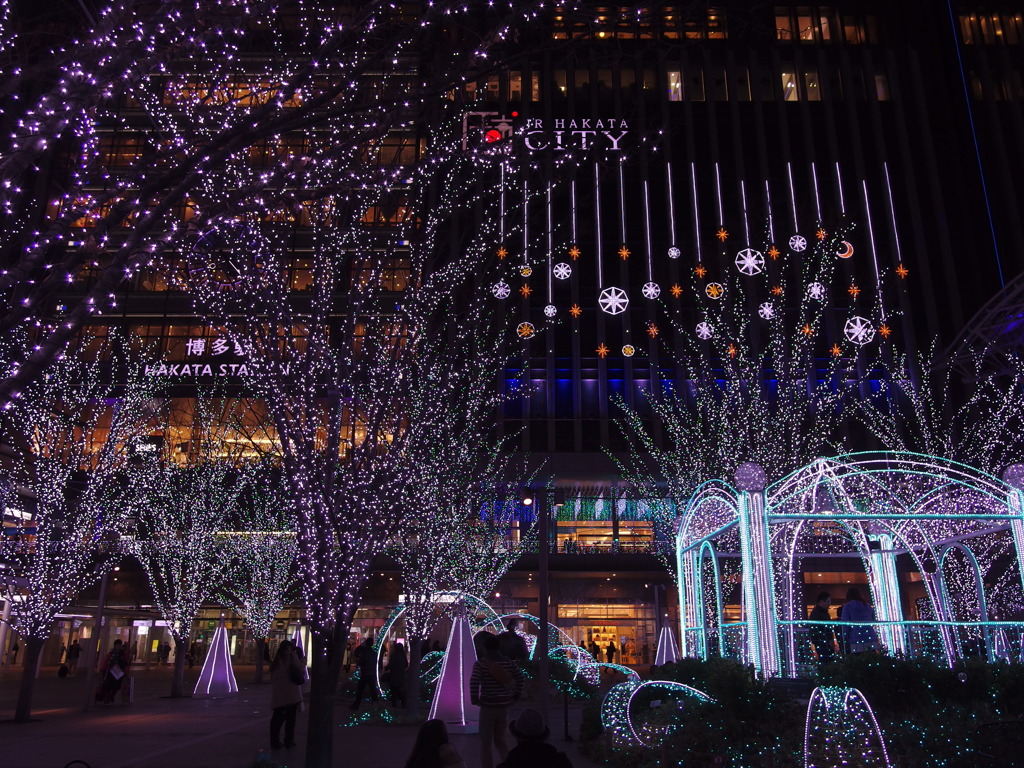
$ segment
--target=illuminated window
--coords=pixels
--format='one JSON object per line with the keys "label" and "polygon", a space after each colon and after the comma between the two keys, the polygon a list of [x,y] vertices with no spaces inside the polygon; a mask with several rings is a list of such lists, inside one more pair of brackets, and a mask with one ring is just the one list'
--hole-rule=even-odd
{"label": "illuminated window", "polygon": [[1019,45],[1024,37],[1024,16],[1019,13],[989,13],[985,14],[961,14],[959,19],[962,38],[965,45],[983,44],[990,45],[996,44]]}
{"label": "illuminated window", "polygon": [[885,74],[875,74],[875,85],[876,97],[878,101],[890,101],[890,93],[888,79]]}
{"label": "illuminated window", "polygon": [[816,70],[809,70],[803,74],[805,88],[804,93],[807,101],[821,101],[821,90],[819,86],[818,76]]}
{"label": "illuminated window", "polygon": [[783,70],[781,74],[781,81],[783,97],[783,101],[799,101],[799,90],[797,86],[797,82],[796,73],[791,70]]}
{"label": "illuminated window", "polygon": [[671,70],[667,72],[668,80],[668,101],[682,101],[683,93],[681,72],[678,70]]}

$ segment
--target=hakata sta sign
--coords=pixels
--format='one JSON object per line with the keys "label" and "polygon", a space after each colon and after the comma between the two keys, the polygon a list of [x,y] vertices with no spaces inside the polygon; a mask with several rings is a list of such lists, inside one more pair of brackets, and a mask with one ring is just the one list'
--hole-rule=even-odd
{"label": "hakata sta sign", "polygon": [[[193,336],[185,342],[186,361],[163,361],[145,365],[146,376],[165,377],[245,377],[258,372],[260,366],[247,360],[244,351],[238,343],[232,345],[225,339],[217,338],[210,340]],[[290,365],[284,364],[282,372],[285,376],[289,373]]]}
{"label": "hakata sta sign", "polygon": [[518,113],[514,112],[509,116],[496,112],[469,112],[463,116],[463,150],[473,146],[492,146],[496,148],[509,145],[510,141],[529,152],[546,151],[579,151],[600,150],[620,152],[625,150],[624,141],[628,139],[630,129],[627,121],[619,118],[534,118],[520,119]]}

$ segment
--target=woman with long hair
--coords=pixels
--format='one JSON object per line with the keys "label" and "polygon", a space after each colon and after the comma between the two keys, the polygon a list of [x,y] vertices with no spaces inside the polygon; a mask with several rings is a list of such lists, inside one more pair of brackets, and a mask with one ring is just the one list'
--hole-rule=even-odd
{"label": "woman with long hair", "polygon": [[444,722],[440,718],[426,721],[418,733],[412,752],[407,761],[405,768],[465,768],[465,764],[462,758],[450,743],[447,729]]}

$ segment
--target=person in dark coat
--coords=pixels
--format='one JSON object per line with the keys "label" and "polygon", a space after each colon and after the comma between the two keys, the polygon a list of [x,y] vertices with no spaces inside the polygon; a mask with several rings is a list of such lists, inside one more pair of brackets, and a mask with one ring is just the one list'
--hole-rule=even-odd
{"label": "person in dark coat", "polygon": [[877,648],[877,638],[873,627],[868,624],[875,621],[874,611],[865,603],[856,587],[850,587],[847,592],[847,601],[843,606],[839,616],[844,625],[842,629],[843,639],[848,653],[856,654]]}
{"label": "person in dark coat", "polygon": [[113,703],[116,694],[120,689],[127,674],[129,665],[128,657],[121,639],[116,639],[108,655],[105,668],[105,673],[102,685],[102,700],[106,703]]}
{"label": "person in dark coat", "polygon": [[614,662],[616,650],[616,646],[613,640],[610,640],[608,644],[605,649],[606,657],[609,664]]}
{"label": "person in dark coat", "polygon": [[549,731],[542,714],[534,708],[527,708],[510,724],[509,729],[516,738],[518,744],[508,753],[507,757],[497,768],[572,768],[571,762],[566,754],[547,742]]}
{"label": "person in dark coat", "polygon": [[393,707],[405,706],[406,702],[405,690],[406,686],[406,677],[409,666],[408,658],[404,644],[396,642],[394,645],[385,669],[390,690],[390,702]]}
{"label": "person in dark coat", "polygon": [[421,727],[411,754],[406,763],[405,768],[465,768],[465,762],[451,744],[445,723],[440,718],[426,721]]}
{"label": "person in dark coat", "polygon": [[527,662],[529,658],[529,654],[525,640],[515,631],[519,621],[515,618],[510,618],[507,622],[507,629],[498,635],[499,645],[499,649],[502,655],[518,664],[523,664]]}
{"label": "person in dark coat", "polygon": [[280,738],[281,725],[284,725],[284,747],[295,747],[295,726],[298,709],[302,699],[301,682],[305,677],[305,666],[292,641],[284,640],[279,645],[270,667],[272,717],[270,723],[270,740],[272,749],[280,749],[282,745]]}
{"label": "person in dark coat", "polygon": [[357,648],[355,652],[355,659],[359,673],[359,679],[357,685],[355,699],[351,706],[352,710],[358,710],[364,695],[368,692],[368,698],[372,701],[377,701],[379,697],[377,687],[377,655],[373,647],[373,637],[367,637]]}
{"label": "person in dark coat", "polygon": [[[809,633],[810,639],[814,646],[820,664],[831,663],[835,658],[835,630],[832,624],[815,624],[810,626]],[[823,591],[818,594],[815,606],[810,612],[809,619],[816,622],[823,622],[832,620],[829,609],[832,603],[830,592]]]}

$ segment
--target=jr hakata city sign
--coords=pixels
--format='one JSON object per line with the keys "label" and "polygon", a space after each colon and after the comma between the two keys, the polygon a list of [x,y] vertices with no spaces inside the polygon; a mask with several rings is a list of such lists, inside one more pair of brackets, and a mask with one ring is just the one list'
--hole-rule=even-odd
{"label": "jr hakata city sign", "polygon": [[530,118],[519,121],[517,112],[510,117],[497,112],[469,112],[463,116],[463,150],[473,146],[508,146],[511,140],[529,152],[544,151],[577,151],[604,150],[612,152],[625,151],[622,142],[630,134],[627,120],[616,118]]}

